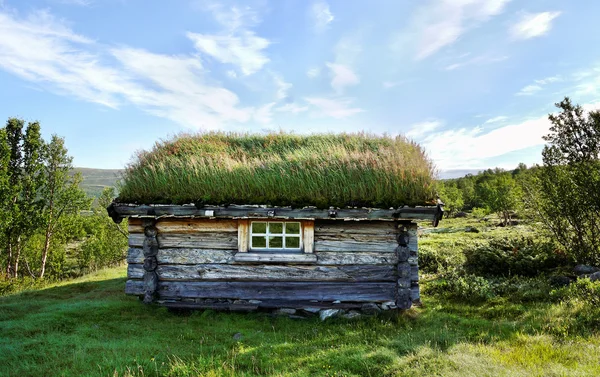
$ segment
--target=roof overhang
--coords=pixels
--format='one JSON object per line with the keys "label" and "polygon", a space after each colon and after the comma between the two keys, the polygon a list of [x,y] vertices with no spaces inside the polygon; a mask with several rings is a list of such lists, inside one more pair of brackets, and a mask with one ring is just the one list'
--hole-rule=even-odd
{"label": "roof overhang", "polygon": [[142,205],[122,203],[112,203],[107,209],[109,216],[117,223],[121,222],[123,218],[133,217],[144,218],[174,217],[185,218],[257,218],[290,219],[316,219],[343,220],[385,220],[390,221],[413,220],[430,220],[436,227],[443,216],[443,207],[441,203],[436,206],[416,207],[403,207],[395,209],[357,208],[339,208],[319,209],[312,207],[299,208],[283,207],[274,207],[250,205],[208,206],[197,206],[193,204],[185,205]]}

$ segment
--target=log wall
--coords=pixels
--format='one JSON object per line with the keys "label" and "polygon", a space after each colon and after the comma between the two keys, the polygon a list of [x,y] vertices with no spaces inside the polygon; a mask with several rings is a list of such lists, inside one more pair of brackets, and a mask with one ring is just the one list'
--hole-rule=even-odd
{"label": "log wall", "polygon": [[171,307],[183,303],[189,307],[216,307],[221,304],[211,303],[216,299],[228,299],[241,305],[275,307],[332,306],[357,307],[365,303],[385,303],[406,309],[419,299],[417,254],[417,229],[415,223],[404,221],[368,221],[314,220],[314,247],[311,254],[270,254],[238,253],[238,222],[247,220],[168,219],[142,219],[131,218],[129,222],[128,280],[125,293],[144,297],[144,302],[157,302]]}

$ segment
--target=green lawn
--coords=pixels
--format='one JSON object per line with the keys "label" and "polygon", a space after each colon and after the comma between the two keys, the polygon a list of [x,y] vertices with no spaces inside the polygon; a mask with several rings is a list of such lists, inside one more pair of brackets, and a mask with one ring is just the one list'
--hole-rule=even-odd
{"label": "green lawn", "polygon": [[[135,298],[124,296],[125,268],[119,267],[40,290],[0,297],[0,376],[9,376],[249,376],[255,375],[298,376],[600,376],[600,335],[593,333],[562,335],[552,327],[571,312],[557,304],[544,303],[512,304],[508,300],[476,306],[449,302],[433,297],[424,297],[424,306],[399,317],[385,316],[355,320],[334,320],[323,323],[316,318],[304,320],[271,317],[265,313],[242,314],[217,313],[212,311],[196,312],[186,316],[173,314],[162,308],[145,306]],[[242,339],[233,338],[239,332]]]}

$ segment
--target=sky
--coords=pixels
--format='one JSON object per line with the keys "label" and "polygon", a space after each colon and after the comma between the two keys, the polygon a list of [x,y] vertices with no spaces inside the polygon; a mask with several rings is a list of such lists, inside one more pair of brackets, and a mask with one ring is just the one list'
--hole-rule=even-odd
{"label": "sky", "polygon": [[16,117],[40,122],[45,137],[55,134],[63,137],[77,167],[121,168],[131,161],[137,150],[151,148],[155,141],[184,133],[216,130],[260,133],[284,131],[297,133],[360,132],[394,135],[403,134],[421,144],[441,172],[457,169],[514,168],[520,161],[529,165],[541,161],[540,153],[550,125],[546,117],[565,95],[589,110],[600,107],[600,27],[597,22],[600,1],[518,0],[253,0],[210,1],[186,0],[0,0],[0,118]]}

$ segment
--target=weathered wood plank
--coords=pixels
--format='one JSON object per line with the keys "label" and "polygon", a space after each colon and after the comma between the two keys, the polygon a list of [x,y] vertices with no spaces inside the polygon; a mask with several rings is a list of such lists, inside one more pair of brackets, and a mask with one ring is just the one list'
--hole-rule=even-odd
{"label": "weathered wood plank", "polygon": [[315,233],[320,236],[328,235],[332,236],[349,234],[350,235],[374,235],[378,236],[393,235],[397,233],[396,223],[387,221],[326,221],[322,220],[315,223]]}
{"label": "weathered wood plank", "polygon": [[160,234],[171,233],[183,234],[208,232],[211,233],[236,232],[238,231],[236,220],[210,219],[173,219],[168,218],[164,219],[159,219],[156,224],[157,227]]}
{"label": "weathered wood plank", "polygon": [[[287,207],[277,208],[246,206],[237,206],[233,205],[226,207],[211,206],[197,207],[193,205],[137,205],[117,203],[113,203],[110,208],[111,212],[121,217],[138,216],[150,216],[154,217],[167,216],[180,216],[185,217],[189,216],[209,218],[213,217],[230,218],[246,217],[253,218],[304,219],[332,219],[329,209],[304,208],[300,209],[294,209]],[[356,209],[336,209],[334,216],[338,219],[392,220],[410,220],[414,219],[433,220],[439,215],[440,209],[435,206],[430,207],[405,207],[397,209],[370,209],[366,208]]]}
{"label": "weathered wood plank", "polygon": [[237,250],[217,250],[211,249],[171,248],[169,249],[160,249],[157,258],[159,264],[192,264],[215,263],[229,263],[233,261],[233,257]]}
{"label": "weathered wood plank", "polygon": [[127,262],[131,264],[139,263],[143,263],[144,262],[144,258],[143,251],[141,248],[130,248],[128,249],[127,258]]}
{"label": "weathered wood plank", "polygon": [[143,264],[133,264],[129,263],[127,267],[127,278],[130,279],[143,279],[144,273],[145,271],[143,267]]}
{"label": "weathered wood plank", "polygon": [[334,304],[331,302],[319,302],[309,301],[271,300],[263,300],[256,304],[240,304],[218,303],[192,302],[169,300],[163,300],[158,303],[168,307],[198,309],[207,309],[236,310],[238,307],[241,310],[252,310],[252,306],[259,308],[266,308],[270,309],[277,308],[289,308],[302,309],[307,308],[330,309],[360,309],[364,303],[362,302],[343,302]]}
{"label": "weathered wood plank", "polygon": [[[347,281],[351,282],[355,281],[362,282],[393,281],[397,278],[395,268],[388,265],[370,266],[292,266],[270,265],[238,265],[216,264],[199,264],[195,265],[158,265],[157,272],[160,280],[187,281]],[[128,269],[128,279],[140,279],[143,275],[143,266],[138,264],[129,264]]]}
{"label": "weathered wood plank", "polygon": [[293,263],[298,264],[302,263],[307,264],[313,264],[317,261],[317,257],[313,254],[299,253],[238,253],[234,255],[234,261],[240,263],[246,262],[249,263]]}
{"label": "weathered wood plank", "polygon": [[143,280],[127,280],[126,282],[125,289],[125,293],[131,295],[143,295],[145,291],[144,286]]}
{"label": "weathered wood plank", "polygon": [[304,253],[312,254],[314,251],[314,237],[315,227],[313,221],[303,221],[303,249]]}
{"label": "weathered wood plank", "polygon": [[260,300],[265,299],[307,300],[330,301],[334,300],[364,302],[377,302],[394,300],[396,296],[396,284],[380,282],[376,283],[356,283],[350,284],[346,282],[341,283],[333,282],[202,282],[174,282],[164,281],[159,283],[158,293],[160,298],[217,298],[254,299]]}
{"label": "weathered wood plank", "polygon": [[[159,244],[161,248],[193,248],[216,249],[237,249],[237,233],[225,232],[221,232],[217,233],[182,234],[173,234],[169,233],[165,234],[159,234],[157,238]],[[129,234],[129,247],[139,247],[143,246],[144,234]]]}
{"label": "weathered wood plank", "polygon": [[238,220],[238,251],[241,252],[248,252],[249,238],[249,221],[245,219],[240,219],[242,220]]}
{"label": "weathered wood plank", "polygon": [[375,240],[369,241],[370,240],[340,239],[338,240],[334,239],[330,240],[315,235],[315,252],[350,252],[354,251],[367,252],[387,252],[394,253],[397,246],[395,239],[387,240],[383,241],[379,240]]}
{"label": "weathered wood plank", "polygon": [[350,252],[317,252],[317,264],[320,265],[396,265],[397,261],[395,253],[390,253],[386,252],[380,253],[374,252],[370,253]]}

